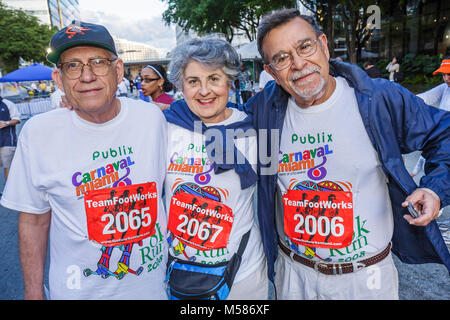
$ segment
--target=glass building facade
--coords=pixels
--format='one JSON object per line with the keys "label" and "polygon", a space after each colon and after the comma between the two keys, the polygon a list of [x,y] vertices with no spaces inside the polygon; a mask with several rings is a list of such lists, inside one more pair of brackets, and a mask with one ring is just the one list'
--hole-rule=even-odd
{"label": "glass building facade", "polygon": [[20,9],[31,15],[35,16],[44,24],[55,26],[59,29],[71,23],[72,20],[76,19],[80,19],[79,5],[78,0],[3,0],[3,3],[9,7],[16,9]]}
{"label": "glass building facade", "polygon": [[60,29],[65,26],[70,24],[75,18],[76,20],[80,19],[80,14],[78,0],[48,0],[48,7],[51,19],[51,25],[59,28]]}

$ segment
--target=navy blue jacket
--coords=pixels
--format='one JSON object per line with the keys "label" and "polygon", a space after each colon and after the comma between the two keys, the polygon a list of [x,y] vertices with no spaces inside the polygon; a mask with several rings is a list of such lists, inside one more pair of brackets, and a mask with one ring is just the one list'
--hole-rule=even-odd
{"label": "navy blue jacket", "polygon": [[[15,126],[14,125],[12,126],[8,126],[1,129],[0,130],[0,147],[13,147],[17,146],[17,138]],[[7,105],[0,96],[0,120],[4,121],[8,121],[11,120],[9,109]]]}
{"label": "navy blue jacket", "polygon": [[[422,155],[427,159],[425,169],[426,175],[421,179],[419,187],[426,187],[436,192],[440,196],[442,207],[449,205],[450,181],[450,113],[427,105],[422,100],[400,85],[385,79],[373,79],[357,66],[330,59],[330,75],[344,77],[354,90],[363,122],[369,137],[379,157],[384,172],[388,180],[388,188],[394,216],[394,231],[392,241],[392,250],[403,262],[412,264],[431,263],[444,263],[450,273],[450,255],[436,222],[433,221],[425,227],[412,226],[402,217],[409,212],[400,205],[417,187],[403,164],[402,155],[418,150],[422,150]],[[270,129],[278,129],[280,140],[289,94],[273,81],[266,85],[265,89],[248,101],[247,110],[253,117],[255,129],[259,130],[258,145],[266,144],[270,155],[272,136]],[[264,164],[259,156],[258,165],[258,216],[265,253],[267,258],[269,279],[274,280],[274,265],[277,255],[277,233],[275,223],[275,197],[277,182],[277,174],[261,175],[261,168],[267,168],[270,164]],[[267,136],[261,135],[261,129],[268,129]]]}

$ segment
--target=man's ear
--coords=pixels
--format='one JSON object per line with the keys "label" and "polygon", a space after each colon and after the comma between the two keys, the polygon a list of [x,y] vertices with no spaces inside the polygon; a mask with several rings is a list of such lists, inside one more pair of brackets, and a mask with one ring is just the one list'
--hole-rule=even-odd
{"label": "man's ear", "polygon": [[330,59],[330,55],[328,45],[328,40],[325,34],[321,34],[319,37],[321,42],[322,49],[324,53],[328,59],[328,60]]}
{"label": "man's ear", "polygon": [[52,75],[52,80],[55,82],[59,89],[62,89],[60,90],[64,91],[62,79],[61,80],[61,75],[59,69],[54,69],[52,72],[51,77]]}
{"label": "man's ear", "polygon": [[124,75],[124,69],[123,60],[119,58],[118,58],[116,63],[117,81],[118,85],[123,79]]}

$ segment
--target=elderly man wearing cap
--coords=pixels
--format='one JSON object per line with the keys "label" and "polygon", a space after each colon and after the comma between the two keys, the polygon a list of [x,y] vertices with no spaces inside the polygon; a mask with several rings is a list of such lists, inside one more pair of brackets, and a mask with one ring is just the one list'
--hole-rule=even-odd
{"label": "elderly man wearing cap", "polygon": [[166,299],[164,284],[166,258],[166,218],[161,199],[162,184],[164,177],[165,146],[167,125],[164,117],[158,106],[126,98],[116,98],[117,87],[123,76],[123,63],[117,56],[113,38],[103,26],[75,21],[54,35],[51,41],[52,50],[47,59],[57,65],[52,77],[76,112],[63,108],[33,117],[23,126],[8,181],[1,202],[3,206],[19,211],[19,249],[25,287],[25,299],[44,299],[44,272],[48,239],[50,248],[49,299]]}
{"label": "elderly man wearing cap", "polygon": [[[417,95],[421,98],[428,104],[442,109],[450,112],[450,57],[446,57],[442,62],[440,67],[432,73],[435,75],[441,73],[444,81],[445,82],[425,92]],[[421,156],[420,156],[411,174],[412,177],[416,176],[419,172],[424,171],[425,159]]]}

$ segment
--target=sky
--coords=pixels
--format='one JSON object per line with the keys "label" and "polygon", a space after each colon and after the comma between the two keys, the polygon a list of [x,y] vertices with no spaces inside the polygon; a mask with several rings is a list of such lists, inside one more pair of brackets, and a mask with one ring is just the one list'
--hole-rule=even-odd
{"label": "sky", "polygon": [[119,38],[146,44],[161,50],[165,54],[176,46],[175,30],[175,26],[167,26],[162,19],[162,14],[168,5],[160,0],[79,0],[80,15],[82,21],[105,25],[111,34]]}

